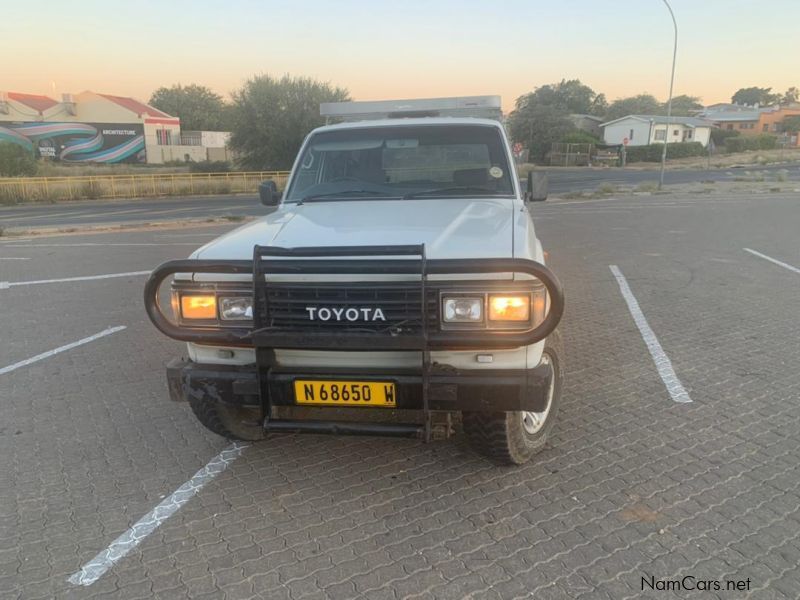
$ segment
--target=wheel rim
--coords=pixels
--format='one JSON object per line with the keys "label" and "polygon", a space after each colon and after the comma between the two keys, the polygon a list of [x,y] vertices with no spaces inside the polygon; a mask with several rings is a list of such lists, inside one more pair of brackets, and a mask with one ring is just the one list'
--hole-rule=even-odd
{"label": "wheel rim", "polygon": [[[522,423],[524,428],[527,433],[532,435],[538,433],[543,427],[551,409],[556,380],[556,373],[553,372],[547,394],[546,404],[542,412],[526,411],[521,412]],[[548,354],[544,353],[541,360],[542,364],[552,365],[552,360]]]}

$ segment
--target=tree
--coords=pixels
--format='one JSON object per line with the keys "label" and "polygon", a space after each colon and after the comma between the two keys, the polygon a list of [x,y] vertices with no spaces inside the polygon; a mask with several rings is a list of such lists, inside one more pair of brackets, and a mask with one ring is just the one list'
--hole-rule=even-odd
{"label": "tree", "polygon": [[567,114],[571,113],[600,115],[604,114],[607,107],[607,102],[605,96],[597,93],[588,86],[576,80],[563,80],[558,83],[545,85],[537,88],[532,92],[522,96],[516,100],[518,106],[522,100],[526,106],[547,106]]}
{"label": "tree", "polygon": [[534,162],[540,162],[544,160],[553,143],[558,142],[571,132],[575,131],[575,127],[563,111],[550,106],[527,102],[529,95],[518,98],[515,110],[510,114],[507,122],[512,139],[523,144],[529,151],[530,160]]}
{"label": "tree", "polygon": [[655,97],[649,94],[640,94],[635,96],[618,99],[611,103],[604,118],[608,121],[614,120],[629,115],[646,115],[661,114],[663,106]]}
{"label": "tree", "polygon": [[30,151],[15,143],[9,142],[0,142],[0,176],[6,177],[23,176],[32,176],[36,174],[37,170],[37,165],[35,157]]}
{"label": "tree", "polygon": [[778,103],[782,98],[780,94],[775,94],[771,93],[772,88],[749,87],[740,89],[731,97],[732,103],[752,106],[756,104],[763,106],[768,106]]}
{"label": "tree", "polygon": [[350,100],[348,90],[309,78],[286,75],[278,79],[267,75],[260,75],[250,79],[233,96],[231,147],[239,153],[239,162],[247,168],[260,169],[290,169],[305,136],[314,128],[325,123],[319,112],[320,103],[345,101]]}
{"label": "tree", "polygon": [[796,133],[800,132],[800,115],[785,117],[781,122],[781,128],[783,132],[792,133]]}
{"label": "tree", "polygon": [[[698,97],[686,95],[680,95],[672,98],[672,107],[671,114],[677,116],[690,116],[695,111],[700,110],[704,107],[700,102],[700,98]],[[667,103],[665,102],[662,106],[660,114],[666,115],[667,109]]]}
{"label": "tree", "polygon": [[797,103],[800,99],[800,89],[792,85],[784,94],[781,103],[784,104],[790,104]]}
{"label": "tree", "polygon": [[156,90],[151,96],[149,104],[165,113],[181,118],[181,129],[192,131],[200,130],[215,131],[228,130],[227,115],[227,108],[221,96],[204,86],[193,84],[185,86],[179,84],[168,87],[162,87]]}

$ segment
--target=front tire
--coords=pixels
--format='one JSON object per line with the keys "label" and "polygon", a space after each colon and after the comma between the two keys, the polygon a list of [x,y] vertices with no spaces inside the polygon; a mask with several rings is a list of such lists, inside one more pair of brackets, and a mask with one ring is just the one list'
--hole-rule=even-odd
{"label": "front tire", "polygon": [[196,417],[206,428],[214,433],[230,440],[247,441],[258,441],[265,438],[265,432],[262,425],[261,412],[258,408],[234,406],[211,400],[206,397],[189,397],[189,404]]}
{"label": "front tire", "polygon": [[543,412],[537,413],[524,411],[502,412],[470,412],[466,411],[462,412],[463,428],[472,448],[499,464],[520,465],[525,463],[545,446],[548,434],[554,425],[560,402],[563,379],[562,352],[559,332],[555,331],[547,338],[542,357],[542,362],[549,362],[552,366],[554,375],[548,392],[548,400]]}

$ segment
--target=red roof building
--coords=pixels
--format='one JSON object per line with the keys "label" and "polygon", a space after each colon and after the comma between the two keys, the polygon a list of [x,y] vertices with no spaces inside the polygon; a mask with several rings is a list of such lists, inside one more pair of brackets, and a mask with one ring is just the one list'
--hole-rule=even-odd
{"label": "red roof building", "polygon": [[16,102],[26,107],[34,110],[40,115],[51,108],[60,104],[55,100],[43,95],[30,94],[14,92],[8,92],[7,95],[8,100]]}

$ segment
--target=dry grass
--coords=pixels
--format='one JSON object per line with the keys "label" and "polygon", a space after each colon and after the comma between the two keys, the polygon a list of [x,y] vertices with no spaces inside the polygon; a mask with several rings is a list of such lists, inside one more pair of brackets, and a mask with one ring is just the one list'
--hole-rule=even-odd
{"label": "dry grass", "polygon": [[158,174],[152,173],[145,176],[132,175],[35,178],[16,178],[0,179],[0,204],[39,203],[53,203],[61,201],[176,196],[209,195],[222,195],[234,193],[256,193],[258,184],[266,178],[273,178],[280,188],[286,183],[286,174],[264,173],[227,173],[205,174],[176,173]]}
{"label": "dry grass", "polygon": [[658,190],[658,181],[644,181],[636,186],[635,191],[640,192],[654,192]]}
{"label": "dry grass", "polygon": [[45,161],[39,161],[37,165],[37,177],[76,177],[122,175],[144,175],[178,173],[188,173],[190,169],[188,165],[173,166],[155,165],[120,164],[107,165],[101,164],[70,164]]}
{"label": "dry grass", "polygon": [[615,185],[608,183],[603,183],[597,188],[597,192],[604,195],[611,194],[618,192],[619,188]]}

